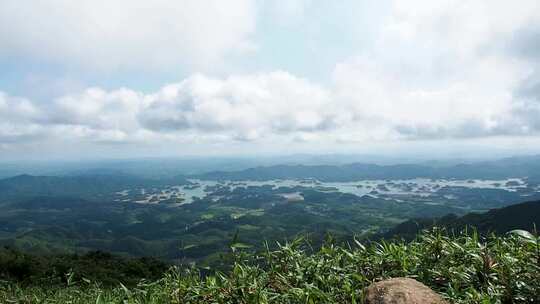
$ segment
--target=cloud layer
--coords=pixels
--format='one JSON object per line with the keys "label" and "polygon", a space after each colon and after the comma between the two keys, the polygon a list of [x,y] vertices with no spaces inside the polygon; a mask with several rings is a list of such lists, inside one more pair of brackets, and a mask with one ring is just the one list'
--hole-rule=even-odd
{"label": "cloud layer", "polygon": [[158,137],[178,138],[199,135],[210,140],[230,140],[253,141],[266,137],[277,135],[289,136],[298,133],[323,132],[336,127],[339,112],[332,108],[332,100],[329,92],[304,80],[283,72],[231,77],[224,79],[211,78],[203,75],[195,75],[175,84],[170,84],[151,94],[145,94],[128,89],[108,91],[98,88],[90,88],[79,94],[59,97],[45,108],[40,108],[26,99],[11,97],[3,93],[0,97],[0,113],[14,129],[20,128],[20,136],[33,136],[33,130],[24,131],[27,124],[38,124],[42,130],[62,131],[66,137],[80,137],[90,140],[110,142],[117,141],[145,141]]}
{"label": "cloud layer", "polygon": [[158,0],[150,2],[141,0],[121,0],[117,1],[95,0],[26,1],[6,0],[0,3],[0,56],[10,56],[14,57],[27,56],[37,59],[92,69],[111,71],[119,69],[150,70],[165,70],[182,65],[193,67],[200,67],[213,64],[220,61],[224,55],[235,53],[240,54],[255,48],[249,38],[255,29],[256,6],[252,0],[232,0],[223,5],[217,0]]}
{"label": "cloud layer", "polygon": [[[514,6],[505,1],[422,1],[391,3],[374,40],[365,42],[365,46],[336,61],[328,83],[316,82],[278,67],[267,71],[240,73],[236,71],[220,76],[197,72],[201,66],[222,62],[232,53],[257,52],[257,16],[260,3],[246,0],[230,1],[225,8],[211,1],[161,1],[159,5],[148,7],[141,1],[115,1],[105,15],[102,1],[65,1],[22,4],[7,0],[0,3],[0,56],[25,56],[106,70],[127,68],[142,69],[167,69],[178,66],[190,66],[190,76],[148,93],[135,88],[108,89],[101,87],[90,87],[73,94],[64,94],[46,102],[13,96],[6,92],[0,92],[0,148],[26,143],[51,140],[98,145],[126,144],[155,145],[163,142],[196,145],[243,142],[254,145],[276,143],[275,149],[294,144],[311,143],[329,146],[346,143],[362,145],[380,142],[503,137],[540,137],[540,9],[536,1],[525,0]],[[273,2],[266,3],[281,24],[296,18],[308,22],[313,1],[297,1],[284,8]],[[16,27],[22,19],[36,20]]]}

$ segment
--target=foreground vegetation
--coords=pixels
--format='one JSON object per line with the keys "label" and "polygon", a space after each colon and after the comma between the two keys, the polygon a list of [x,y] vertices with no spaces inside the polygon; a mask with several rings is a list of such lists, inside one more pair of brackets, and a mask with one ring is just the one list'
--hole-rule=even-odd
{"label": "foreground vegetation", "polygon": [[365,245],[360,243],[337,245],[330,239],[319,250],[314,250],[306,240],[300,239],[281,245],[276,250],[268,249],[251,255],[242,243],[234,243],[230,245],[233,261],[228,271],[203,276],[200,270],[193,268],[174,268],[165,273],[161,279],[154,281],[142,281],[133,288],[120,283],[115,287],[105,287],[86,278],[75,279],[71,272],[62,285],[23,285],[11,282],[2,282],[0,286],[0,302],[5,303],[362,303],[362,289],[374,281],[385,278],[406,276],[415,278],[429,286],[454,303],[540,303],[540,241],[537,236],[524,231],[515,231],[506,235],[483,238],[475,233],[450,234],[436,228],[420,235],[412,242],[375,242]]}
{"label": "foreground vegetation", "polygon": [[121,283],[127,286],[136,286],[141,279],[157,280],[169,269],[170,265],[163,261],[149,257],[135,258],[120,256],[98,251],[92,251],[81,255],[77,254],[42,255],[31,254],[12,248],[0,248],[0,280],[9,281],[15,281],[24,286],[33,285],[40,285],[57,286],[66,284],[68,280],[75,281],[88,280],[99,283],[104,286],[117,286]]}

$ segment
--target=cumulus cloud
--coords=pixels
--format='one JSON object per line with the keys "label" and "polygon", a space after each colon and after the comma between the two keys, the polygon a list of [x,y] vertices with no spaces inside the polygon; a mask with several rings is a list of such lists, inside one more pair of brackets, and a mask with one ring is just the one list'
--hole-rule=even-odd
{"label": "cumulus cloud", "polygon": [[39,117],[40,115],[38,108],[29,100],[25,98],[16,97],[10,96],[7,93],[0,91],[0,114],[2,117],[4,122],[28,122]]}
{"label": "cumulus cloud", "polygon": [[7,93],[0,91],[0,142],[16,142],[32,140],[39,136],[42,131],[38,122],[42,115],[41,111],[30,101],[24,98],[9,96]]}
{"label": "cumulus cloud", "polygon": [[[522,47],[533,43],[533,34],[522,34],[524,29],[531,28],[540,15],[536,1],[523,1],[509,13],[508,3],[503,1],[448,1],[419,1],[396,4],[373,49],[337,65],[334,74],[337,95],[348,102],[360,119],[370,118],[375,121],[383,121],[378,126],[397,136],[411,139],[476,137],[502,135],[534,135],[539,131],[537,127],[539,119],[525,113],[536,113],[532,103],[520,99],[515,93],[525,80],[536,77],[537,66],[531,64],[529,47]],[[507,52],[508,47],[520,50],[519,58]],[[519,34],[520,46],[513,43]],[[527,56],[522,56],[525,48]]]}
{"label": "cumulus cloud", "polygon": [[238,138],[253,139],[272,133],[285,133],[301,131],[315,131],[331,128],[334,123],[334,111],[329,93],[323,89],[311,84],[307,81],[293,76],[284,72],[275,72],[267,74],[229,77],[223,80],[213,79],[200,75],[194,76],[178,84],[165,87],[159,92],[151,96],[152,101],[147,109],[141,113],[140,119],[147,128],[157,131],[173,131],[189,129],[194,129],[203,132],[230,133]]}
{"label": "cumulus cloud", "polygon": [[[154,143],[166,142],[191,144],[245,142],[257,143],[278,141],[282,147],[290,143],[361,144],[386,141],[510,137],[538,137],[540,130],[540,64],[537,50],[540,14],[537,1],[525,0],[510,8],[507,1],[445,1],[396,2],[378,32],[377,39],[364,49],[336,63],[330,83],[320,84],[284,71],[237,74],[222,78],[199,72],[148,94],[131,87],[109,90],[97,87],[58,97],[47,105],[0,93],[0,141],[29,140],[41,132],[56,138],[104,143]],[[31,52],[53,32],[59,36],[58,43],[50,43],[35,56],[56,56],[119,67],[136,65],[146,60],[152,65],[169,65],[200,60],[210,62],[233,49],[242,51],[251,44],[250,35],[254,30],[253,7],[247,0],[227,2],[228,8],[204,10],[201,2],[184,2],[181,10],[170,1],[167,12],[146,10],[141,1],[123,11],[122,1],[116,2],[106,15],[96,1],[74,6],[75,14],[63,11],[71,2],[61,2],[64,8],[51,11],[65,23],[47,19],[42,22],[43,31],[37,31],[36,23],[24,25],[22,29],[6,30],[5,24],[28,16],[42,20],[24,5],[16,9],[14,2],[7,0],[0,6],[0,38],[5,38],[0,53]],[[300,16],[312,1],[296,1],[277,14]],[[141,25],[132,25],[128,20],[142,20]],[[40,2],[45,10],[51,2]]]}
{"label": "cumulus cloud", "polygon": [[8,0],[0,2],[0,55],[5,56],[30,57],[66,65],[113,71],[120,69],[132,69],[139,70],[158,69],[163,70],[182,65],[198,67],[219,63],[223,56],[232,53],[243,53],[252,49],[254,45],[250,38],[255,29],[256,8],[252,0],[233,0],[229,1],[209,0],[187,0],[183,1],[161,0],[151,2],[140,0],[121,0],[117,1],[95,0],[72,1],[68,0],[52,1],[27,1]]}
{"label": "cumulus cloud", "polygon": [[322,132],[338,127],[340,113],[333,102],[328,91],[305,80],[284,72],[278,72],[231,77],[223,79],[208,77],[200,74],[189,77],[178,83],[170,84],[151,94],[145,94],[126,88],[109,91],[98,88],[89,88],[78,94],[67,95],[57,98],[50,104],[44,105],[40,108],[29,100],[0,95],[0,116],[16,120],[17,125],[32,124],[40,124],[42,129],[57,137],[102,142],[141,142],[160,139],[179,139],[188,138],[192,140],[194,136],[205,138],[209,141],[219,140],[238,141],[255,141],[266,137],[279,136],[289,137],[306,133]]}
{"label": "cumulus cloud", "polygon": [[129,89],[121,89],[109,92],[99,88],[89,88],[80,94],[64,96],[56,99],[51,110],[50,117],[52,121],[57,124],[76,125],[83,125],[102,130],[113,129],[123,131],[133,130],[139,127],[135,118],[137,113],[140,111],[144,104],[143,100],[144,98],[143,94],[137,92]]}

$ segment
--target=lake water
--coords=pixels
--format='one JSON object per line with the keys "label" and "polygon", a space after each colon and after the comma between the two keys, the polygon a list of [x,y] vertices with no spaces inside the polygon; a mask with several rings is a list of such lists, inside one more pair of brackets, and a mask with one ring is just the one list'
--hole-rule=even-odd
{"label": "lake water", "polygon": [[[203,198],[212,193],[210,189],[216,186],[226,186],[234,189],[238,187],[259,186],[270,185],[274,188],[285,187],[307,187],[322,191],[333,191],[352,194],[359,196],[369,195],[376,197],[383,195],[404,195],[429,196],[446,186],[485,189],[502,189],[508,191],[515,191],[528,187],[525,179],[515,178],[500,180],[482,180],[478,179],[462,180],[428,179],[418,178],[417,179],[395,180],[365,180],[353,182],[322,182],[314,180],[282,180],[260,181],[229,181],[191,180],[192,185],[179,185],[156,189],[136,189],[140,199],[134,200],[129,199],[130,189],[115,193],[118,197],[117,201],[132,201],[136,203],[150,204],[168,200],[179,200],[175,205],[188,204],[193,202],[195,198]],[[298,192],[283,193],[284,197],[290,200],[302,200]],[[537,193],[540,189],[535,189]]]}

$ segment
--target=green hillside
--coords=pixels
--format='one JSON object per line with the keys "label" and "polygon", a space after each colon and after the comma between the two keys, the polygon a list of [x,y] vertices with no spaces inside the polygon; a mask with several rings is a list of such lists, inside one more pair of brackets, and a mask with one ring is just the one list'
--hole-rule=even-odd
{"label": "green hillside", "polygon": [[532,231],[535,227],[540,226],[540,201],[531,201],[500,208],[492,209],[484,213],[470,213],[460,217],[452,214],[437,218],[421,218],[409,220],[394,227],[383,235],[384,238],[388,238],[399,237],[407,239],[413,239],[422,229],[429,229],[433,227],[444,227],[449,230],[460,231],[469,228],[475,229],[482,234],[487,234],[491,232],[499,234],[515,229],[522,229]]}
{"label": "green hillside", "polygon": [[5,303],[362,303],[362,289],[372,282],[385,278],[406,276],[415,278],[429,286],[453,303],[538,303],[540,292],[540,238],[524,231],[518,231],[500,236],[482,238],[477,234],[448,234],[437,228],[419,236],[412,242],[375,242],[365,246],[360,243],[335,245],[329,240],[318,250],[313,250],[309,243],[301,239],[281,245],[275,250],[270,249],[251,254],[239,243],[231,243],[231,264],[227,271],[205,275],[195,268],[171,268],[160,280],[142,280],[137,286],[127,287],[120,283],[113,287],[104,287],[99,283],[83,277],[79,279],[70,271],[63,283],[55,284],[46,282],[23,284],[10,281],[0,281],[0,302]]}

